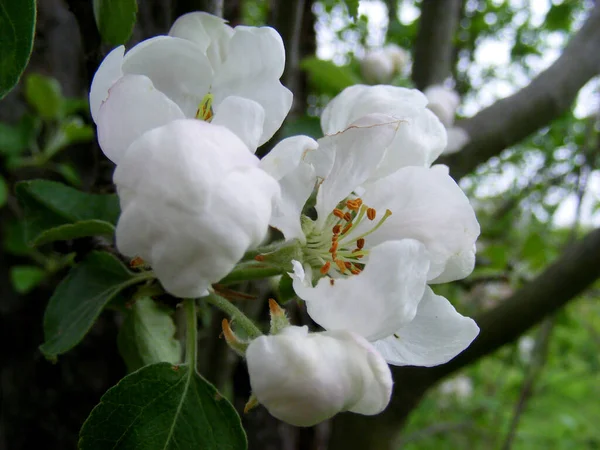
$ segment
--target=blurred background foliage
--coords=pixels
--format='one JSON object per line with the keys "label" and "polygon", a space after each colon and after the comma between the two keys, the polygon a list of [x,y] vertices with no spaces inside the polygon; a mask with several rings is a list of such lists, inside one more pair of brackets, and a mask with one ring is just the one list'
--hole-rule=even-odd
{"label": "blurred background foliage", "polygon": [[[47,448],[74,448],[79,426],[102,393],[125,373],[123,362],[104,356],[116,350],[116,325],[121,319],[113,313],[106,314],[83,345],[52,367],[35,350],[41,342],[41,312],[57,280],[85,249],[85,241],[30,248],[24,238],[21,210],[14,193],[14,184],[21,179],[47,178],[89,191],[106,192],[110,187],[110,165],[99,156],[85,93],[90,80],[84,68],[91,64],[85,41],[81,43],[73,12],[75,2],[52,1],[40,6],[36,43],[31,65],[17,89],[0,104],[0,206],[2,242],[0,332],[10,345],[3,351],[1,449],[27,449],[27,433],[39,432],[48,442]],[[398,449],[543,449],[600,448],[600,351],[600,281],[584,295],[516,341],[436,385],[411,414],[398,443]],[[557,120],[477,167],[459,182],[475,206],[482,229],[475,272],[466,280],[436,287],[467,316],[493,308],[544,270],[567,246],[600,224],[599,117],[598,76],[583,87],[575,104]],[[555,60],[594,6],[594,1],[556,0],[463,0],[458,29],[454,36],[451,86],[461,94],[459,118],[465,118],[524,87]],[[306,1],[308,25],[302,29],[304,45],[299,59],[294,110],[276,139],[298,134],[320,137],[319,115],[326,102],[342,90],[356,83],[367,83],[361,72],[361,59],[371,50],[392,42],[414,53],[422,4],[428,0],[365,0],[358,2]],[[274,25],[286,38],[274,11],[285,11],[285,0],[225,0],[226,17],[234,24]],[[131,43],[168,30],[170,3],[139,0],[139,19]],[[412,88],[410,63],[389,83]],[[230,393],[236,379],[229,377],[221,388]],[[21,342],[13,342],[16,335],[31,333]],[[226,374],[236,373],[233,359]],[[71,43],[56,30],[62,26]],[[208,336],[211,317],[205,319]],[[195,3],[180,1],[184,8]]]}

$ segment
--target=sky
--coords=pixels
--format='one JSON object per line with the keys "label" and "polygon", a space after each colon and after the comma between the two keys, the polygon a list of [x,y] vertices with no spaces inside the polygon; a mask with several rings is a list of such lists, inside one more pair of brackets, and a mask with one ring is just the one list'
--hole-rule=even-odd
{"label": "sky", "polygon": [[[532,70],[529,75],[517,64],[511,64],[510,53],[514,40],[514,32],[500,37],[487,38],[480,42],[475,53],[475,64],[465,61],[459,61],[468,71],[474,87],[472,94],[462,100],[458,113],[464,117],[470,117],[499,99],[510,95],[528,84],[531,78],[551,65],[559,56],[566,43],[566,36],[560,32],[550,33],[541,56],[530,56],[528,62]],[[317,54],[319,58],[332,60],[338,64],[347,63],[347,53],[352,52],[359,58],[367,51],[359,43],[358,33],[347,32],[341,42],[335,33],[347,25],[348,17],[342,8],[336,9],[327,17],[317,5],[315,12],[319,18],[317,22]],[[384,2],[377,0],[360,0],[359,13],[368,16],[367,48],[376,48],[383,45],[388,24],[387,8]],[[521,178],[532,176],[539,167],[540,159],[534,156],[523,170],[507,169],[499,176],[491,178],[488,183],[478,186],[477,196],[483,198],[504,191]],[[600,172],[596,171],[590,175],[582,204],[580,221],[582,225],[600,226],[600,212],[594,213],[595,206],[600,203]],[[596,113],[600,110],[600,80],[597,76],[581,90],[576,103],[575,114],[579,119]],[[574,221],[577,204],[576,196],[572,194],[561,200],[552,222],[557,226],[568,226]],[[512,6],[518,7],[529,6],[533,24],[542,25],[552,0],[510,0]],[[398,15],[401,24],[409,24],[418,18],[420,11],[413,0],[402,0]],[[492,81],[484,81],[483,72],[493,66],[498,76]],[[515,26],[526,19],[524,15],[516,15]],[[583,15],[576,20],[577,28],[584,19]],[[501,4],[503,0],[490,0]]]}

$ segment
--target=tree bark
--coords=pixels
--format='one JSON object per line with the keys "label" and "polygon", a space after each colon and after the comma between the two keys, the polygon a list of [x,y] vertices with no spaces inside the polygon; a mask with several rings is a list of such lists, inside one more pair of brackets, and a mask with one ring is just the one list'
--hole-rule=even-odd
{"label": "tree bark", "polygon": [[474,168],[508,147],[515,144],[562,115],[570,108],[583,85],[600,72],[600,6],[595,6],[584,24],[571,40],[559,58],[547,69],[541,73],[527,86],[511,96],[497,102],[468,119],[458,122],[457,126],[463,128],[471,139],[460,152],[438,159],[439,163],[448,165],[454,178],[458,179],[471,172]]}
{"label": "tree bark", "polygon": [[423,0],[418,32],[415,44],[414,61],[412,73],[412,78],[417,88],[422,90],[431,85],[441,83],[451,75],[453,59],[453,39],[459,22],[462,0]]}

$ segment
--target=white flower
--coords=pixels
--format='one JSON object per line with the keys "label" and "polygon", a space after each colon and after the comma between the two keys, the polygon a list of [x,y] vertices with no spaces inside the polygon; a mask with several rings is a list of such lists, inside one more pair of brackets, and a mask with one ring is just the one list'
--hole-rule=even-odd
{"label": "white flower", "polygon": [[[465,277],[473,270],[475,259],[475,242],[479,233],[479,225],[468,199],[449,175],[446,166],[429,167],[430,160],[439,153],[445,144],[444,128],[431,112],[425,109],[426,102],[422,94],[407,89],[376,86],[367,88],[360,86],[347,89],[326,108],[322,121],[324,131],[332,133],[317,142],[291,138],[272,150],[271,161],[280,160],[278,167],[286,167],[285,178],[290,179],[310,172],[305,166],[315,169],[310,181],[319,179],[315,208],[318,218],[313,222],[299,217],[302,206],[310,194],[309,189],[294,199],[293,206],[278,205],[278,211],[294,213],[280,215],[277,220],[287,239],[295,238],[303,242],[303,264],[294,262],[293,284],[296,294],[306,301],[309,314],[318,323],[328,330],[348,329],[372,341],[391,364],[436,365],[447,361],[466,348],[479,332],[473,321],[458,314],[447,300],[434,294],[425,284],[450,281]],[[273,173],[272,164],[260,163],[264,169]]]}
{"label": "white flower", "polygon": [[460,96],[453,90],[440,85],[433,85],[426,88],[424,93],[429,101],[428,108],[434,112],[440,120],[446,127],[450,127],[454,122],[456,111],[460,103]]}
{"label": "white flower", "polygon": [[361,73],[367,82],[373,84],[386,83],[391,81],[395,75],[400,74],[403,70],[407,63],[409,58],[408,54],[405,50],[394,44],[389,44],[384,47],[369,51],[360,62]]}
{"label": "white flower", "polygon": [[148,131],[136,140],[122,157],[114,175],[122,211],[116,230],[117,247],[122,254],[132,257],[140,257],[149,264],[167,291],[178,297],[196,297],[205,295],[208,286],[228,274],[248,248],[258,245],[266,234],[274,200],[279,194],[278,184],[273,178],[258,167],[259,161],[233,133],[224,127],[192,119],[182,119]]}
{"label": "white flower", "polygon": [[296,426],[311,426],[344,411],[349,411],[366,415],[374,415],[384,410],[390,399],[392,388],[392,380],[389,368],[379,353],[363,338],[347,331],[335,331],[309,334],[306,327],[287,327],[278,335],[262,336],[251,342],[246,353],[252,391],[260,403],[264,405],[274,417]]}
{"label": "white flower", "polygon": [[472,380],[468,376],[462,375],[457,376],[449,379],[440,384],[439,388],[439,392],[446,396],[454,395],[459,400],[464,401],[473,396],[473,384]]}
{"label": "white flower", "polygon": [[268,140],[281,125],[291,106],[292,94],[278,81],[284,70],[285,54],[281,37],[274,29],[239,26],[231,29],[221,18],[200,12],[183,15],[174,24],[168,36],[160,36],[141,42],[125,54],[123,46],[116,48],[105,58],[94,77],[90,93],[90,105],[92,116],[97,124],[100,145],[105,153],[116,164],[131,143],[145,131],[181,118],[198,118],[225,126],[237,134],[251,151]]}

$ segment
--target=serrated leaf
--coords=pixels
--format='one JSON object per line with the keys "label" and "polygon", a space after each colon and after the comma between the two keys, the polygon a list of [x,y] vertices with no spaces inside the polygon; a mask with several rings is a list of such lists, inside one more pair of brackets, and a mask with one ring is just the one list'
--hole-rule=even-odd
{"label": "serrated leaf", "polygon": [[79,343],[91,327],[107,303],[120,294],[122,290],[144,279],[148,278],[148,274],[136,274],[130,271],[114,256],[104,252],[93,251],[77,267],[73,268],[67,276],[59,285],[51,298],[44,315],[44,335],[45,341],[39,348],[47,358],[53,358],[69,350]]}
{"label": "serrated leaf", "polygon": [[96,24],[104,41],[112,45],[120,45],[126,43],[133,31],[136,20],[137,8],[137,4],[136,0],[93,0],[93,7]]}
{"label": "serrated leaf", "polygon": [[33,106],[40,116],[47,120],[58,119],[61,113],[63,107],[62,105],[63,99],[61,87],[57,80],[53,78],[34,73],[25,77],[25,96],[30,105]]}
{"label": "serrated leaf", "polygon": [[46,272],[42,268],[35,266],[14,266],[10,268],[10,276],[12,285],[16,292],[22,295],[27,293],[36,287],[39,283],[43,281],[46,276]]}
{"label": "serrated leaf", "polygon": [[130,372],[137,370],[142,367],[159,362],[168,362],[174,364],[180,362],[181,354],[181,346],[179,340],[175,339],[176,328],[172,318],[173,311],[166,307],[157,303],[150,298],[139,298],[131,307],[119,331],[117,339],[119,350]]}
{"label": "serrated leaf", "polygon": [[36,5],[35,0],[0,0],[0,100],[4,97],[18,82],[29,60],[33,46],[36,17]]}
{"label": "serrated leaf", "polygon": [[168,363],[158,363],[143,368],[125,377],[105,394],[84,424],[80,433],[79,450],[176,450],[191,449],[214,450],[243,450],[247,448],[247,442],[239,417],[230,403],[209,383],[188,366],[174,366]]}
{"label": "serrated leaf", "polygon": [[30,244],[35,245],[61,239],[70,239],[95,235],[105,235],[112,236],[116,222],[120,213],[117,195],[95,194],[85,193],[57,182],[45,180],[32,180],[18,183],[16,187],[16,194],[24,209],[26,228],[26,239]]}
{"label": "serrated leaf", "polygon": [[348,66],[338,66],[331,61],[321,60],[315,57],[310,57],[305,59],[301,63],[301,68],[308,73],[312,84],[321,92],[336,95],[344,89],[355,84],[359,84],[361,80]]}

